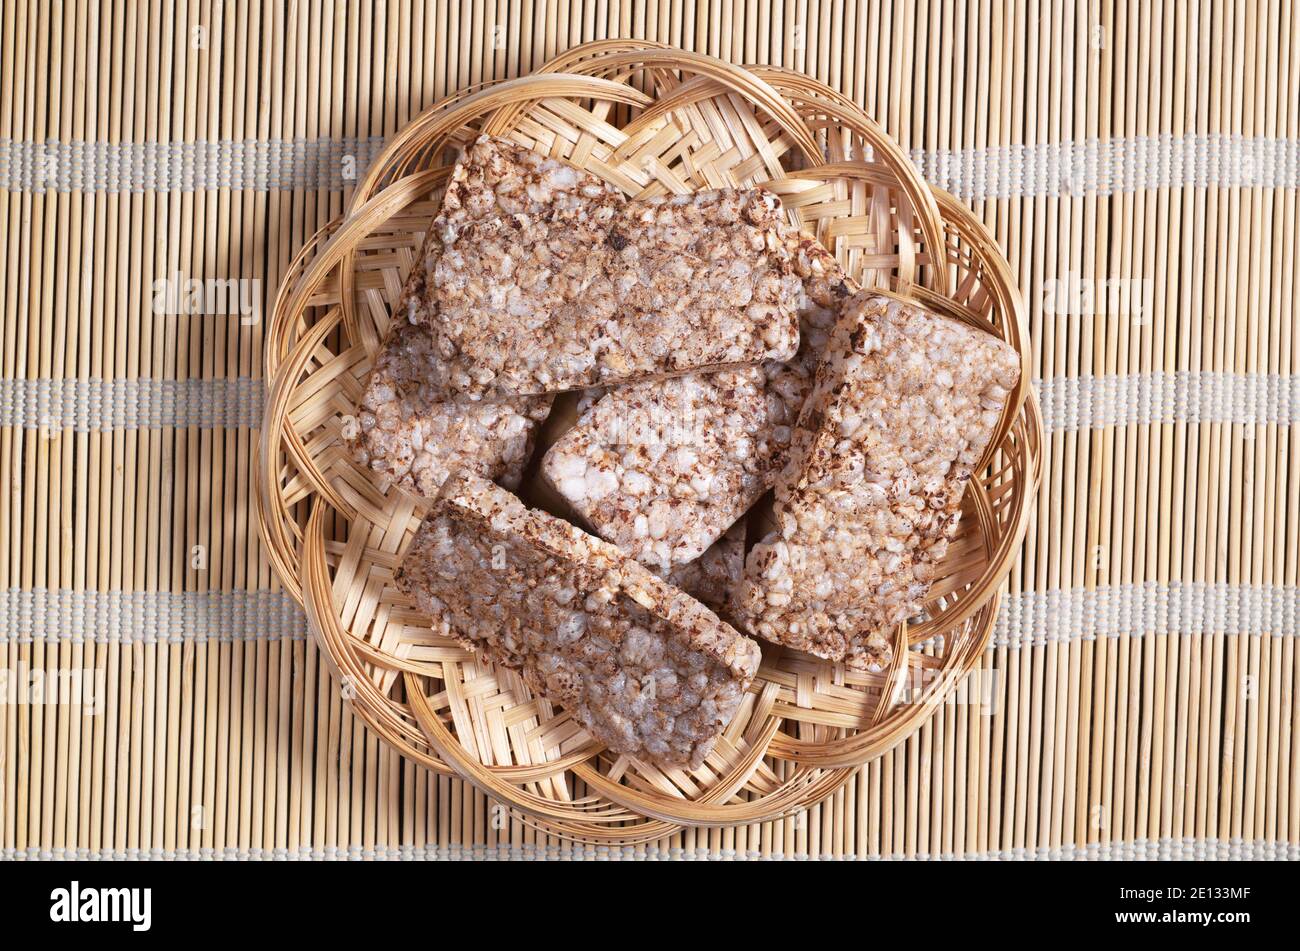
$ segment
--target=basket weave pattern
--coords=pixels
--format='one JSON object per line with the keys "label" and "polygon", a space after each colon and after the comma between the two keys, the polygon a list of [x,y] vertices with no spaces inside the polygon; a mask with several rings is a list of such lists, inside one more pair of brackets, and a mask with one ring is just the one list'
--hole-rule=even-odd
{"label": "basket weave pattern", "polygon": [[564,710],[533,694],[513,671],[494,669],[454,642],[434,635],[391,578],[421,514],[420,501],[395,488],[383,493],[351,459],[340,437],[344,418],[354,410],[371,363],[399,306],[400,296],[458,150],[484,131],[568,161],[610,182],[630,198],[731,185],[762,185],[780,196],[793,222],[822,241],[858,285],[893,290],[1004,339],[1027,358],[1024,314],[1007,265],[981,225],[954,199],[925,185],[896,145],[850,101],[804,76],[772,68],[742,69],[711,58],[644,43],[612,41],[576,48],[527,77],[467,91],[423,114],[397,135],[360,184],[347,214],[318,233],[292,262],[272,316],[266,357],[271,384],[259,456],[260,526],[273,563],[284,585],[305,607],[315,635],[356,713],[399,752],[435,771],[462,775],[547,832],[594,842],[647,842],[683,825],[746,824],[785,816],[831,794],[864,763],[904,739],[952,692],[980,655],[993,628],[999,589],[1024,533],[1040,470],[1042,426],[1025,367],[981,468],[964,497],[962,524],[933,586],[924,621],[894,630],[893,667],[873,675],[765,644],[761,672],[704,767],[694,772],[669,771],[603,751]]}

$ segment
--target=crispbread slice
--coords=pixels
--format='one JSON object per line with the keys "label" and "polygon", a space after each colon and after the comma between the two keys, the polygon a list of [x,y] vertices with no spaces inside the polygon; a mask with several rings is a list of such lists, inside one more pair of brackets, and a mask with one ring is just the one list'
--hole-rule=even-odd
{"label": "crispbread slice", "polygon": [[1020,360],[1014,349],[994,337],[894,296],[862,291],[845,309],[818,367],[813,391],[802,410],[788,462],[776,483],[775,516],[779,527],[749,551],[739,603],[748,631],[777,643],[870,670],[880,670],[890,658],[889,629],[918,613],[958,523],[963,492],[996,427],[1007,399],[1019,380]]}
{"label": "crispbread slice", "polygon": [[762,366],[641,383],[613,389],[591,407],[544,456],[541,473],[594,530],[660,573],[696,559],[773,484],[785,461],[793,425],[811,386],[818,355],[849,291],[837,261],[809,236],[791,232],[784,237],[801,286],[798,308],[802,339],[798,355],[788,362],[769,361]]}
{"label": "crispbread slice", "polygon": [[484,136],[477,140],[453,172],[434,231],[443,248],[428,285],[437,314],[428,324],[449,367],[448,388],[473,399],[554,392],[790,358],[798,346],[798,325],[794,313],[797,288],[780,235],[780,200],[762,189],[726,189],[628,202],[594,176],[506,141]]}
{"label": "crispbread slice", "polygon": [[746,523],[743,519],[733,525],[696,560],[675,567],[664,576],[667,581],[699,601],[729,622],[735,613],[734,600],[744,575]]}
{"label": "crispbread slice", "polygon": [[550,395],[477,402],[447,400],[438,382],[439,364],[428,329],[397,320],[378,355],[353,420],[345,424],[344,436],[356,461],[377,474],[382,490],[394,483],[419,496],[434,497],[449,474],[461,468],[515,489],[529,458],[537,425],[545,419],[552,403]]}
{"label": "crispbread slice", "polygon": [[399,587],[413,596],[420,608],[447,625],[449,632],[494,663],[519,670],[532,689],[565,706],[586,729],[613,750],[667,765],[699,766],[727,722],[734,715],[759,663],[759,645],[740,634],[697,601],[663,581],[612,546],[551,515],[526,508],[516,497],[483,479],[456,476],[446,482],[428,517],[422,522],[395,578]]}
{"label": "crispbread slice", "polygon": [[[761,366],[640,384],[615,389],[592,406],[543,458],[542,475],[599,534],[659,573],[696,559],[771,485],[765,477],[765,463],[775,451],[773,427],[763,428],[769,414],[766,380]],[[778,430],[788,445],[791,418]]]}

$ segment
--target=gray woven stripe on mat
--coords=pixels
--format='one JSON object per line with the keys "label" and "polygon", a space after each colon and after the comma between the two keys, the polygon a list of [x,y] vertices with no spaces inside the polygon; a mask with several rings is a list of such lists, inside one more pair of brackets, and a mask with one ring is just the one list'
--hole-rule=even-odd
{"label": "gray woven stripe on mat", "polygon": [[260,425],[266,391],[262,379],[243,378],[227,379],[69,379],[39,378],[35,379],[0,379],[0,426],[29,429],[44,428],[82,432],[168,428],[219,428],[252,427]]}
{"label": "gray woven stripe on mat", "polygon": [[[1293,637],[1300,633],[1300,588],[1280,585],[1149,581],[1135,584],[1020,592],[1002,597],[991,645],[1018,648],[1048,643],[1150,633],[1198,636],[1214,634]],[[82,641],[161,642],[300,638],[306,635],[305,619],[295,602],[284,592],[267,591],[189,592],[143,592],[12,589],[0,592],[0,643],[35,639]]]}
{"label": "gray woven stripe on mat", "polygon": [[11,589],[0,592],[0,642],[27,643],[35,639],[106,643],[170,643],[219,641],[300,639],[306,637],[306,620],[300,608],[285,592],[276,591],[159,592],[87,591],[28,589]]}
{"label": "gray woven stripe on mat", "polygon": [[226,188],[237,191],[306,190],[340,190],[356,181],[383,148],[383,137],[313,139],[122,143],[75,141],[18,142],[0,138],[0,186],[9,191],[33,191],[133,193],[178,191],[187,192]]}
{"label": "gray woven stripe on mat", "polygon": [[[1153,372],[1120,375],[1057,377],[1034,381],[1047,432],[1159,423],[1221,423],[1290,425],[1300,421],[1300,374],[1231,373],[1210,371]],[[265,395],[263,380],[250,378],[164,380],[148,378],[101,380],[38,378],[34,379],[0,379],[0,427],[66,429],[84,432],[184,427],[214,428],[257,427],[260,423]]]}
{"label": "gray woven stripe on mat", "polygon": [[[1047,195],[1106,195],[1165,187],[1300,187],[1300,140],[1220,134],[1165,134],[950,150],[914,150],[910,156],[927,180],[967,201]],[[383,137],[314,138],[143,143],[0,141],[0,186],[9,191],[110,192],[233,190],[339,190],[354,183],[383,149]]]}

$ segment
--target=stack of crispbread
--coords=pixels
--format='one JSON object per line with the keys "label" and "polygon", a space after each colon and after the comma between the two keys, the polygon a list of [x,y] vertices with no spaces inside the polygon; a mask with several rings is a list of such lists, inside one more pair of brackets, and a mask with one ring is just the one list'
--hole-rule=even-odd
{"label": "stack of crispbread", "polygon": [[[619,753],[670,767],[698,768],[738,709],[759,665],[759,646],[736,629],[786,647],[874,671],[891,662],[898,624],[920,613],[959,518],[961,497],[1019,381],[1020,360],[1010,347],[987,333],[890,295],[856,291],[824,247],[788,226],[779,201],[763,189],[730,189],[628,201],[599,178],[510,142],[481,137],[458,163],[406,292],[404,316],[383,346],[344,437],[379,482],[422,496],[428,509],[397,574],[397,583],[448,632],[495,663],[519,670],[533,689],[565,706],[589,733]],[[538,456],[537,471],[566,502],[582,527],[526,506],[509,492],[526,479],[536,429],[565,390],[581,390],[577,420]],[[747,514],[772,488],[774,529],[747,543]]]}

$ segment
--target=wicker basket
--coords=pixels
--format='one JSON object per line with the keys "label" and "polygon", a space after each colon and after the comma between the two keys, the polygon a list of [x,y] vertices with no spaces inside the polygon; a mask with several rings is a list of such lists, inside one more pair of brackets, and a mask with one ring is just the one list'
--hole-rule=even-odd
{"label": "wicker basket", "polygon": [[[347,214],[315,235],[293,262],[277,300],[268,337],[267,371],[272,380],[259,453],[260,527],[283,585],[304,605],[313,632],[358,716],[402,754],[437,772],[460,774],[548,833],[594,842],[645,842],[681,826],[759,822],[788,815],[832,794],[863,763],[891,748],[919,726],[953,690],[982,654],[993,626],[999,591],[1024,532],[1040,469],[1041,420],[1030,388],[1024,314],[1007,265],[987,233],[960,203],[923,183],[899,148],[851,102],[805,76],[768,68],[747,69],[652,44],[615,41],[580,46],[529,76],[467,91],[420,116],[396,136],[359,185]],[[421,514],[421,501],[395,488],[382,493],[341,445],[342,419],[355,405],[458,150],[483,131],[503,136],[588,169],[633,196],[760,183],[779,194],[793,220],[821,240],[859,284],[892,290],[1005,339],[1023,355],[1025,380],[1011,398],[981,471],[966,492],[961,530],[941,568],[923,623],[896,629],[892,669],[866,674],[766,644],[760,674],[704,767],[694,772],[666,771],[603,751],[563,710],[532,694],[514,672],[494,669],[450,640],[439,638],[390,581]]]}

